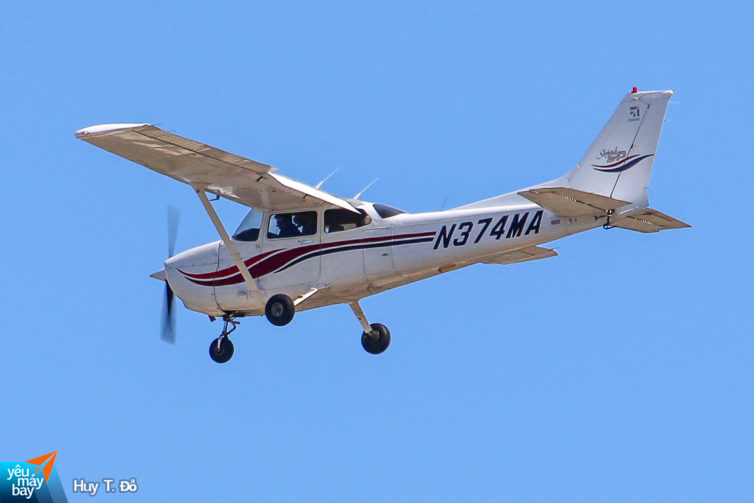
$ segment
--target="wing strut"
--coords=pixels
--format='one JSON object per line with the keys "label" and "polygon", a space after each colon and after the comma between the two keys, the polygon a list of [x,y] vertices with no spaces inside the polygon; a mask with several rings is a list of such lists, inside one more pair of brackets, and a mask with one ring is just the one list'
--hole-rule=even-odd
{"label": "wing strut", "polygon": [[224,243],[239,271],[253,294],[257,295],[260,300],[264,300],[260,291],[255,281],[246,267],[240,255],[210,202],[207,197],[204,189],[193,187],[213,223],[221,237]]}

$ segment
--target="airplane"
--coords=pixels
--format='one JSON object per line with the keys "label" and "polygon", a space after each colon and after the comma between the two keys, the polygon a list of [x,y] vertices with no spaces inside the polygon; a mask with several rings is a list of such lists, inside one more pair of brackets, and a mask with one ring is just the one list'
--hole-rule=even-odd
{"label": "airplane", "polygon": [[[176,294],[187,309],[208,315],[213,322],[219,316],[224,322],[221,334],[210,343],[209,353],[214,362],[227,363],[235,350],[229,337],[242,317],[263,315],[276,327],[288,324],[297,312],[335,304],[348,304],[362,327],[361,344],[368,353],[379,354],[387,350],[392,337],[386,325],[369,322],[359,304],[361,299],[397,287],[474,264],[510,264],[552,257],[558,252],[540,245],[569,235],[600,227],[607,229],[615,227],[647,233],[691,226],[649,207],[647,189],[671,91],[640,92],[634,87],[621,101],[610,119],[575,167],[557,179],[443,211],[409,213],[387,205],[360,200],[361,192],[353,198],[342,198],[306,184],[278,174],[273,167],[177,135],[148,124],[103,124],[77,130],[75,137],[189,185],[197,195],[221,239],[173,255],[175,231],[169,239],[169,256],[162,269],[150,276],[165,282],[166,311],[162,338],[168,342],[175,342],[172,303]],[[207,194],[230,199],[251,209],[232,235],[227,232]]]}

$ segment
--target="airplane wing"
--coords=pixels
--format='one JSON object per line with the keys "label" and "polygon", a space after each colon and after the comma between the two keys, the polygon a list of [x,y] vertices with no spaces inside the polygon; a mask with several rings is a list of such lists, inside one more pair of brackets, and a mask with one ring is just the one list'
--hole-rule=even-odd
{"label": "airplane wing", "polygon": [[504,265],[557,256],[558,254],[555,250],[537,246],[530,246],[521,249],[503,252],[501,253],[486,257],[482,259],[482,263],[489,264],[499,264]]}
{"label": "airplane wing", "polygon": [[81,129],[75,133],[78,138],[189,185],[198,190],[203,190],[261,210],[280,210],[295,209],[312,204],[325,204],[357,212],[347,201],[305,184],[275,173],[273,167],[167,132],[148,124],[104,124]]}

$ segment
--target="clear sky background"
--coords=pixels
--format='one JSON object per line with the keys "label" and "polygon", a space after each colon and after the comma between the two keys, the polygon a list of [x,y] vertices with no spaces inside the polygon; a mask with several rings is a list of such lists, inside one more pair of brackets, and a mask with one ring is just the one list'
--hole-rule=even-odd
{"label": "clear sky background", "polygon": [[[139,496],[96,496],[107,500],[167,501],[750,501],[754,492],[754,346],[751,208],[754,12],[751,2],[556,2],[548,3],[394,2],[214,2],[203,7],[180,2],[0,2],[0,102],[3,244],[0,371],[4,399],[0,411],[0,461],[22,460],[58,449],[56,466],[71,501],[71,479],[138,478]],[[73,138],[77,128],[107,122],[146,122],[274,166],[284,174],[312,185],[339,166],[341,170],[323,188],[348,197],[379,176],[363,198],[417,211],[451,207],[558,177],[578,161],[622,97],[634,84],[642,90],[674,89],[650,187],[651,206],[692,224],[694,228],[648,235],[622,230],[595,230],[554,243],[560,257],[512,266],[473,266],[364,300],[369,321],[387,323],[394,337],[390,349],[378,358],[362,351],[359,324],[344,305],[301,313],[285,328],[274,327],[262,318],[244,319],[234,338],[236,354],[227,366],[211,362],[206,348],[222,327],[179,306],[177,346],[159,341],[162,284],[148,277],[166,258],[166,205],[182,210],[178,250],[218,239],[191,188]],[[223,201],[218,209],[231,229],[241,220],[245,208]]]}

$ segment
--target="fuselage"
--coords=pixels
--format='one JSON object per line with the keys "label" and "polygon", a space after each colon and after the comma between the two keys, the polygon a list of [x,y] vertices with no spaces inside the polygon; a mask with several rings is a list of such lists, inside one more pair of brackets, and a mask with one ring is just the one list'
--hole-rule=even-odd
{"label": "fuselage", "polygon": [[269,213],[264,213],[254,241],[233,241],[263,296],[254,294],[242,277],[221,240],[184,251],[165,262],[166,277],[172,289],[188,309],[215,316],[231,313],[238,315],[263,315],[266,296],[283,293],[294,299],[316,289],[318,293],[300,306],[300,310],[353,301],[392,288],[479,262],[490,256],[551,241],[575,233],[602,225],[605,219],[559,217],[533,203],[421,213],[401,213],[385,217],[379,215],[373,204],[359,201],[353,204],[369,217],[366,224],[345,231],[325,224],[324,208],[302,208],[299,212],[316,212],[316,224],[312,233],[282,238],[273,234],[274,223]]}

